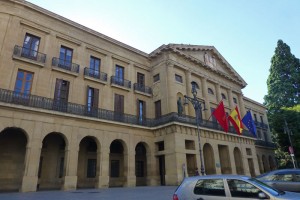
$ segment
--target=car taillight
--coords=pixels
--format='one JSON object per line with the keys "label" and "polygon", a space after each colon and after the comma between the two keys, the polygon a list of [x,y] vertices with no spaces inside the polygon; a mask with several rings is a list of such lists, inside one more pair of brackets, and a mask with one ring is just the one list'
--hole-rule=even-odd
{"label": "car taillight", "polygon": [[173,196],[173,200],[179,200],[177,194],[174,194]]}

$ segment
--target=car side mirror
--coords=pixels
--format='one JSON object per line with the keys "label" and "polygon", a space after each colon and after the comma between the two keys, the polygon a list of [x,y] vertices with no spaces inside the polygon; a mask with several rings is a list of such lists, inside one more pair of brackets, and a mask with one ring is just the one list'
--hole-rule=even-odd
{"label": "car side mirror", "polygon": [[264,192],[260,192],[259,194],[258,192],[258,198],[261,199],[269,199],[269,198]]}

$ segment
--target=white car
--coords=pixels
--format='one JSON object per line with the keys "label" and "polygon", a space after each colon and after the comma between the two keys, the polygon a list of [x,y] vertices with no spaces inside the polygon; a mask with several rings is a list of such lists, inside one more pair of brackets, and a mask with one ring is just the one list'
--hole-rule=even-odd
{"label": "white car", "polygon": [[229,175],[211,175],[207,176],[197,176],[185,178],[181,184],[176,190],[173,196],[173,200],[255,200],[259,199],[280,200],[300,200],[300,194],[298,193],[280,191],[254,178],[251,178],[247,176]]}

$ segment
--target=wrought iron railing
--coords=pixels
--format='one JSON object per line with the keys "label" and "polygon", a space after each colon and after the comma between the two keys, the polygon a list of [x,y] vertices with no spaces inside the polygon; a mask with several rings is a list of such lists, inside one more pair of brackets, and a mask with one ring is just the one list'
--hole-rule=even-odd
{"label": "wrought iron railing", "polygon": [[262,122],[254,121],[256,122],[254,122],[257,128],[268,129],[268,125]]}
{"label": "wrought iron railing", "polygon": [[131,81],[118,77],[114,76],[111,76],[111,83],[114,84],[124,87],[129,88],[131,88]]}
{"label": "wrought iron railing", "polygon": [[41,53],[37,51],[23,47],[16,45],[15,45],[13,53],[14,56],[19,57],[23,57],[28,59],[33,60],[40,63],[45,63],[46,61],[46,54]]}
{"label": "wrought iron railing", "polygon": [[134,90],[148,94],[152,95],[152,89],[149,87],[141,84],[135,83],[134,84]]}
{"label": "wrought iron railing", "polygon": [[106,73],[95,70],[93,70],[87,67],[85,67],[84,70],[84,75],[90,77],[101,80],[101,81],[105,81],[106,83],[107,79],[107,75]]}
{"label": "wrought iron railing", "polygon": [[54,57],[52,59],[52,66],[53,66],[67,70],[72,72],[79,73],[79,67],[81,67],[77,64],[69,62],[71,61],[61,59]]}
{"label": "wrought iron railing", "polygon": [[272,148],[276,148],[276,144],[275,143],[269,142],[262,140],[256,140],[255,143],[255,145],[260,146],[268,147]]}
{"label": "wrought iron railing", "polygon": [[[155,127],[166,124],[172,122],[176,122],[194,125],[196,125],[196,119],[197,118],[185,115],[180,115],[177,113],[171,113],[164,115],[157,119],[141,118],[135,115],[124,114],[116,112],[109,110],[98,108],[94,108],[83,105],[68,102],[57,99],[52,99],[44,97],[28,94],[20,93],[4,89],[0,89],[0,102],[2,102],[20,105],[36,108],[48,110],[53,110],[57,111],[81,116],[85,116],[95,118],[112,121],[116,121],[128,124],[145,126],[148,127]],[[199,120],[199,126],[215,130],[223,130],[221,126],[215,122],[210,121],[206,120]],[[242,135],[250,137],[255,137],[245,129],[244,129]],[[234,128],[230,126],[229,133],[237,134]]]}

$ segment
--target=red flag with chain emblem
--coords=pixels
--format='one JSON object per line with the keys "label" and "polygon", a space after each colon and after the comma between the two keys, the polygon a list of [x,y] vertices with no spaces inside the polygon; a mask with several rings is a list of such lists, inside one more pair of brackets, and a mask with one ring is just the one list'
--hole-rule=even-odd
{"label": "red flag with chain emblem", "polygon": [[228,122],[226,115],[224,106],[223,101],[221,101],[218,106],[213,112],[212,114],[217,120],[221,126],[224,130],[226,132],[228,132],[229,127]]}

